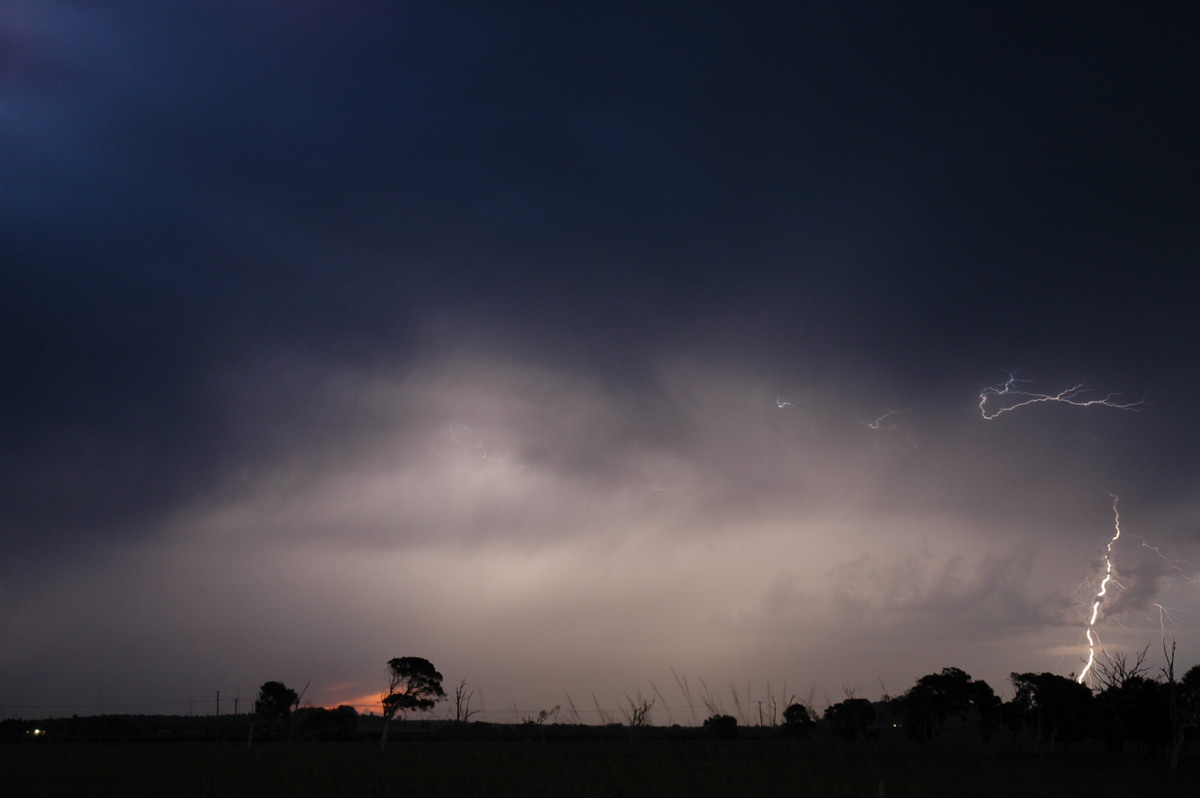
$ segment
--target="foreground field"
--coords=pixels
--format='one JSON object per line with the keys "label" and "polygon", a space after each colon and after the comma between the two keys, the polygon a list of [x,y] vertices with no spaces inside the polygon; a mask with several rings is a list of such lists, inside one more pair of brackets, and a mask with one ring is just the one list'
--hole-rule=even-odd
{"label": "foreground field", "polygon": [[862,745],[817,745],[784,741],[527,740],[523,741],[402,741],[383,753],[367,742],[312,742],[292,747],[272,743],[249,751],[234,743],[86,743],[12,744],[0,746],[0,775],[6,795],[23,796],[225,798],[275,795],[380,798],[395,796],[573,796],[604,798],[651,796],[887,796],[1022,796],[1085,796],[1118,795],[1195,796],[1200,773],[1192,762],[1173,773],[1160,761],[1081,755],[998,754],[979,751],[941,751],[919,747],[888,749]]}

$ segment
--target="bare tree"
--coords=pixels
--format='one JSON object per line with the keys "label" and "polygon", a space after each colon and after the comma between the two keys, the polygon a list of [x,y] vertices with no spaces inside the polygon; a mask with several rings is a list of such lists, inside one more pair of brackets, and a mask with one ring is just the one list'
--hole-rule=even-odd
{"label": "bare tree", "polygon": [[453,698],[455,709],[455,721],[459,723],[466,723],[470,721],[471,717],[481,711],[470,707],[471,700],[474,695],[474,689],[467,690],[467,679],[462,679],[455,689]]}
{"label": "bare tree", "polygon": [[1131,662],[1125,652],[1113,654],[1102,652],[1101,657],[1094,663],[1092,683],[1098,693],[1113,688],[1121,688],[1140,678],[1146,678],[1151,669],[1147,662],[1149,642]]}
{"label": "bare tree", "polygon": [[549,710],[541,710],[535,714],[523,713],[520,714],[520,721],[523,725],[530,726],[540,726],[544,725],[549,721],[553,721],[557,716],[560,710],[560,705],[556,705]]}
{"label": "bare tree", "polygon": [[650,713],[656,701],[652,699],[645,699],[639,694],[636,700],[627,694],[626,699],[629,704],[629,711],[622,710],[628,725],[632,728],[641,728],[649,725],[650,721]]}
{"label": "bare tree", "polygon": [[1177,769],[1181,750],[1184,742],[1186,726],[1189,719],[1185,707],[1181,706],[1179,686],[1175,674],[1176,642],[1173,638],[1169,652],[1164,637],[1162,642],[1165,664],[1161,671],[1166,680],[1171,731],[1171,745],[1170,766],[1172,770]]}

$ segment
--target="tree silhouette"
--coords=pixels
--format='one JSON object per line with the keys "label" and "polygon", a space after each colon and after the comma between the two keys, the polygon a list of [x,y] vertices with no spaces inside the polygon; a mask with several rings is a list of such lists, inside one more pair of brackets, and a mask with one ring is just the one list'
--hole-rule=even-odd
{"label": "tree silhouette", "polygon": [[948,719],[956,716],[965,721],[973,714],[986,736],[995,725],[999,714],[999,701],[990,686],[985,681],[975,680],[959,668],[948,667],[937,673],[921,677],[915,686],[894,702],[904,718],[906,734],[917,739],[930,739],[938,735]]}
{"label": "tree silhouette", "polygon": [[442,687],[442,676],[427,659],[416,657],[400,657],[389,660],[387,670],[387,691],[381,697],[384,719],[380,745],[384,750],[391,720],[397,714],[430,709],[435,705],[436,701],[446,696]]}
{"label": "tree silhouette", "polygon": [[1186,672],[1179,683],[1179,702],[1182,719],[1182,725],[1186,728],[1192,728],[1200,726],[1200,665],[1195,665]]}
{"label": "tree silhouette", "polygon": [[849,742],[868,735],[868,727],[874,722],[876,715],[874,707],[869,700],[860,698],[848,698],[827,708],[824,713],[824,719],[834,733]]}
{"label": "tree silhouette", "polygon": [[292,724],[297,729],[296,738],[306,737],[327,740],[350,739],[354,736],[358,723],[358,714],[353,706],[342,705],[333,710],[319,707],[308,707],[295,711],[292,716]]}
{"label": "tree silhouette", "polygon": [[972,685],[972,703],[977,713],[983,737],[985,741],[989,739],[994,731],[999,727],[1001,719],[1002,702],[988,683],[983,680],[973,680]]}
{"label": "tree silhouette", "polygon": [[717,739],[722,740],[736,739],[738,735],[738,728],[737,719],[732,716],[721,714],[714,714],[703,721],[703,727],[709,729],[710,733]]}
{"label": "tree silhouette", "polygon": [[251,747],[256,724],[261,722],[270,723],[288,720],[292,711],[299,702],[299,695],[280,681],[268,681],[261,686],[259,694],[254,706],[254,711],[248,739],[247,748]]}
{"label": "tree silhouette", "polygon": [[467,723],[473,715],[477,714],[481,710],[475,709],[471,709],[470,704],[475,690],[467,690],[467,680],[463,678],[454,690],[455,721],[458,723]]}
{"label": "tree silhouette", "polygon": [[1169,742],[1171,735],[1171,721],[1168,691],[1165,685],[1153,679],[1140,675],[1133,675],[1105,689],[1095,699],[1105,741],[1111,749],[1117,752],[1123,751],[1127,743],[1132,745],[1139,755],[1145,756],[1154,745]]}
{"label": "tree silhouette", "polygon": [[1010,677],[1015,690],[1014,699],[1005,705],[1006,721],[1014,731],[1022,727],[1033,728],[1036,738],[1048,740],[1052,749],[1059,740],[1064,744],[1082,738],[1092,725],[1094,706],[1092,694],[1088,688],[1072,679],[1049,673],[1013,673]]}
{"label": "tree silhouette", "polygon": [[801,738],[808,736],[814,729],[816,724],[814,714],[806,705],[799,703],[793,703],[786,708],[783,713],[783,724],[785,732],[788,737]]}

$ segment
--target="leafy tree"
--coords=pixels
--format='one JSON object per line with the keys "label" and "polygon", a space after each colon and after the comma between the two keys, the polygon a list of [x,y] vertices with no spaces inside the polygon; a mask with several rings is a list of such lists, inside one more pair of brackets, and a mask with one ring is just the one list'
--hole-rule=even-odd
{"label": "leafy tree", "polygon": [[251,724],[247,745],[248,749],[252,744],[255,728],[258,723],[276,723],[288,720],[294,708],[299,702],[299,695],[280,681],[268,681],[261,686],[259,694],[254,706],[254,713]]}
{"label": "leafy tree", "polygon": [[894,702],[904,718],[905,729],[909,736],[919,739],[929,739],[940,733],[946,721],[956,716],[965,721],[974,715],[986,735],[996,724],[999,714],[999,701],[986,681],[974,680],[961,669],[949,667],[936,674],[930,674],[919,679],[915,686]]}
{"label": "leafy tree", "polygon": [[985,740],[989,739],[992,733],[999,727],[1001,719],[1002,702],[988,683],[983,680],[973,680],[972,685],[972,704],[977,712],[981,730]]}
{"label": "leafy tree", "polygon": [[848,741],[853,741],[859,738],[868,736],[868,727],[874,722],[876,715],[874,707],[869,700],[861,698],[848,698],[827,708],[824,713],[824,719],[834,734]]}
{"label": "leafy tree", "polygon": [[258,698],[255,703],[255,715],[261,719],[288,719],[292,710],[299,700],[298,694],[281,682],[273,681],[268,681],[261,686]]}
{"label": "leafy tree", "polygon": [[1193,727],[1200,726],[1200,664],[1189,669],[1179,682],[1179,703],[1184,727]]}
{"label": "leafy tree", "polygon": [[783,717],[784,730],[787,736],[795,738],[807,737],[816,727],[816,719],[809,707],[801,703],[793,703],[784,710]]}
{"label": "leafy tree", "polygon": [[1091,690],[1072,679],[1049,673],[1014,673],[1010,676],[1015,692],[1013,700],[1005,705],[1006,721],[1014,731],[1020,728],[1032,728],[1037,739],[1048,740],[1052,748],[1059,740],[1065,744],[1080,739],[1091,727],[1094,714],[1094,703]]}
{"label": "leafy tree", "polygon": [[400,657],[389,660],[387,670],[387,690],[381,697],[384,721],[381,737],[381,751],[385,748],[390,721],[398,713],[402,715],[410,711],[420,711],[432,708],[438,700],[446,696],[442,687],[442,676],[427,659],[416,657]]}

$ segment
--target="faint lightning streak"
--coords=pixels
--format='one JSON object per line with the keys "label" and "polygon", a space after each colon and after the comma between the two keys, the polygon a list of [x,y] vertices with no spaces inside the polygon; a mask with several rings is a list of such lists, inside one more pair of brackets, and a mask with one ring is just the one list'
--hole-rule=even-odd
{"label": "faint lightning streak", "polygon": [[[897,425],[887,419],[905,413],[909,410],[905,409],[890,410],[870,422],[859,419],[863,426],[875,433],[883,431],[897,431]],[[903,443],[896,443],[896,447],[901,451],[910,451],[918,447],[917,443],[907,436],[903,436]],[[878,435],[873,435],[875,449],[879,451],[880,447]]]}
{"label": "faint lightning streak", "polygon": [[490,462],[503,463],[503,459],[490,456],[479,438],[472,433],[468,427],[464,426],[461,428],[472,437],[473,442],[469,442],[460,440],[453,426],[450,429],[450,435],[455,444],[465,448],[475,449],[479,451],[482,458]]}
{"label": "faint lightning streak", "polygon": [[1114,517],[1114,533],[1106,547],[1104,558],[1105,568],[1105,574],[1094,600],[1090,618],[1086,626],[1086,633],[1089,649],[1087,661],[1085,666],[1077,679],[1078,683],[1083,684],[1095,660],[1097,640],[1093,630],[1099,617],[1101,606],[1107,593],[1108,585],[1113,579],[1112,549],[1121,536],[1120,518],[1118,506],[1119,498],[1114,493],[1112,506]]}
{"label": "faint lightning streak", "polygon": [[1183,570],[1178,563],[1182,563],[1193,566],[1196,564],[1185,560],[1172,560],[1162,553],[1159,548],[1148,543],[1144,537],[1136,534],[1134,537],[1141,541],[1142,547],[1151,551],[1171,569],[1177,573],[1180,577],[1190,584],[1195,584],[1195,580],[1187,575]]}
{"label": "faint lightning streak", "polygon": [[1168,621],[1174,626],[1178,626],[1178,616],[1175,614],[1179,611],[1174,608],[1169,608],[1159,603],[1155,603],[1151,605],[1158,609],[1159,613],[1160,632],[1165,643],[1165,625]]}
{"label": "faint lightning streak", "polygon": [[898,415],[907,412],[907,408],[898,410],[891,410],[880,416],[870,423],[863,421],[861,422],[868,428],[873,430],[888,429],[895,429],[895,423],[890,423],[886,426],[881,426],[885,420],[894,415]]}
{"label": "faint lightning streak", "polygon": [[[1121,403],[1116,400],[1120,393],[1110,393],[1103,398],[1085,398],[1089,389],[1085,383],[1079,383],[1063,390],[1056,394],[1044,394],[1016,389],[1017,383],[1030,381],[1017,379],[1011,372],[1004,383],[983,389],[979,395],[979,409],[984,420],[992,420],[1003,414],[1019,408],[1039,403],[1056,402],[1081,407],[1101,406],[1116,409],[1135,411],[1148,403],[1145,398],[1137,401]],[[990,398],[1004,396],[1022,399],[989,412],[987,405]]]}

